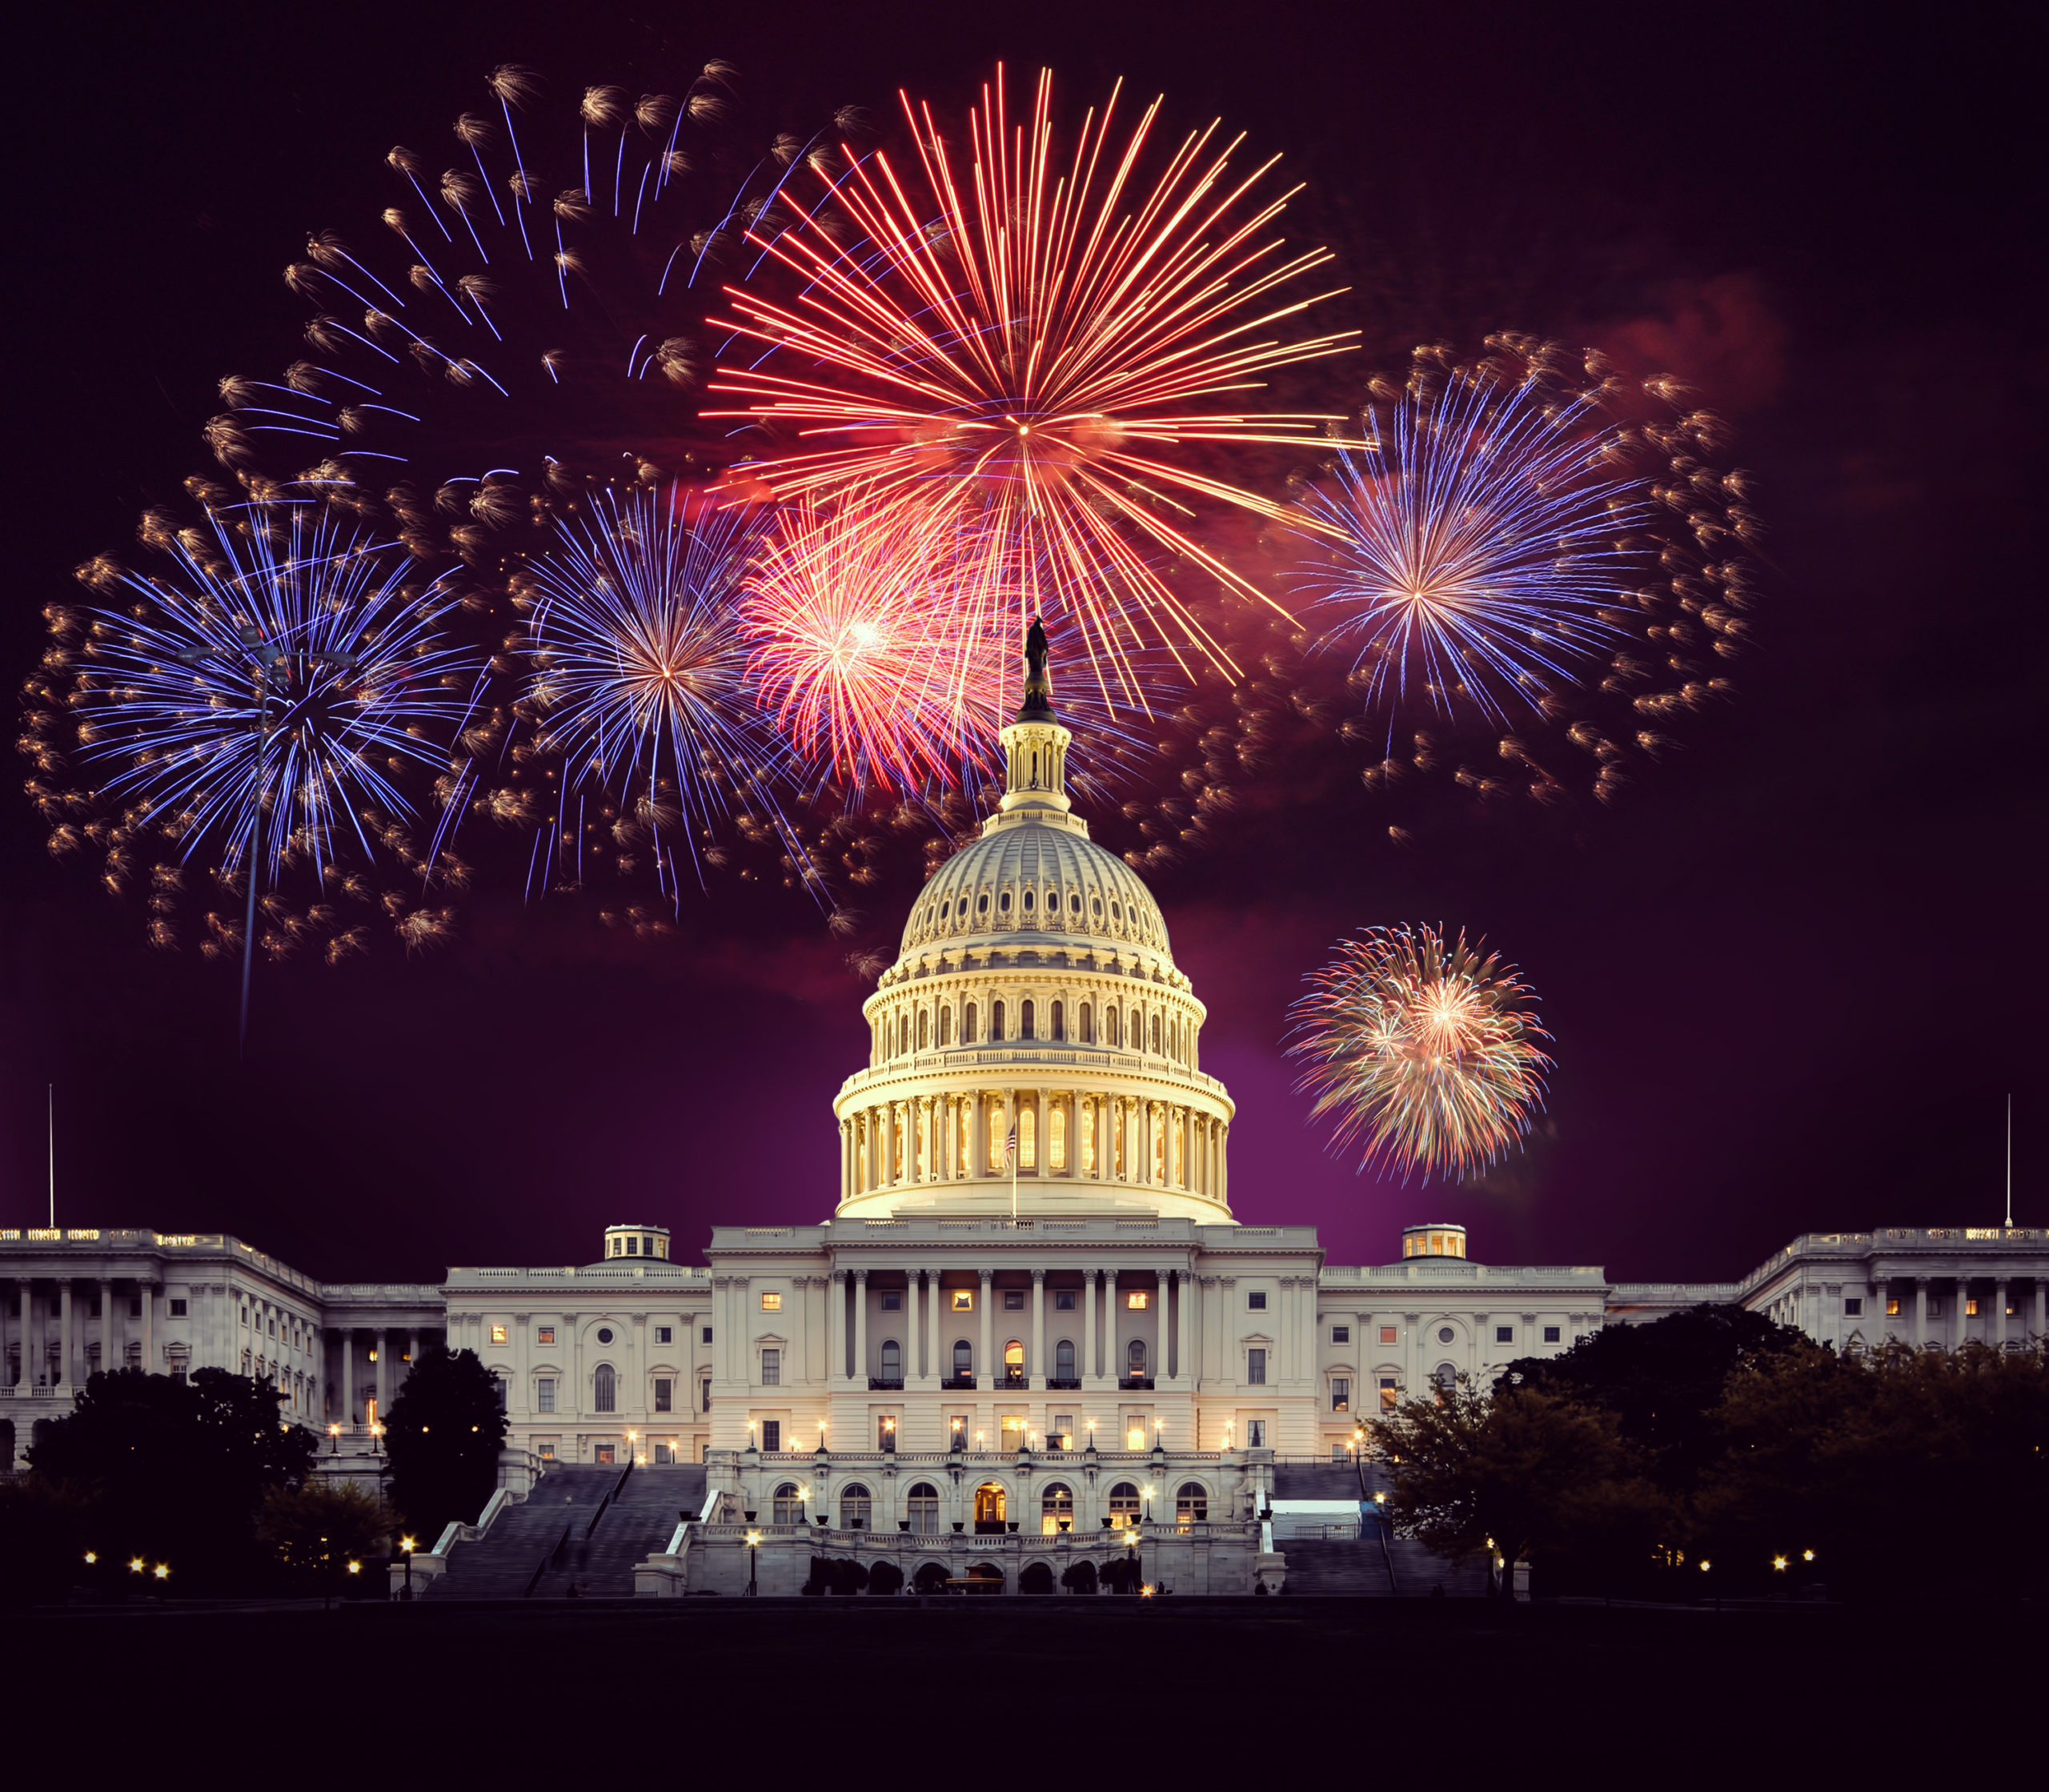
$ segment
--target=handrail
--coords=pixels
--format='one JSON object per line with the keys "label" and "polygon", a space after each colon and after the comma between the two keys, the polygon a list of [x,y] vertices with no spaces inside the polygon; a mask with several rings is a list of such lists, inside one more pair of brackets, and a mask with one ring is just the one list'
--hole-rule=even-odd
{"label": "handrail", "polygon": [[523,1598],[531,1598],[543,1574],[567,1544],[574,1529],[573,1521],[566,1522],[560,1534],[552,1545],[541,1555],[523,1591]]}
{"label": "handrail", "polygon": [[583,1533],[584,1540],[588,1541],[610,1505],[623,1489],[635,1465],[633,1461],[630,1460],[602,1499]]}

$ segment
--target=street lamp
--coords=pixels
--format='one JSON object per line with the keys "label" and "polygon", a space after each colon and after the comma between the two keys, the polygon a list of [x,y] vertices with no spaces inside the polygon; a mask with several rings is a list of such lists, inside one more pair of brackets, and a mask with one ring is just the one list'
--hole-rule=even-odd
{"label": "street lamp", "polygon": [[171,1570],[167,1564],[158,1564],[153,1570],[154,1578],[160,1582],[167,1581]]}
{"label": "street lamp", "polygon": [[405,1557],[403,1586],[401,1598],[404,1602],[411,1602],[414,1597],[411,1570],[412,1556],[415,1548],[416,1540],[408,1534],[399,1538],[399,1546]]}
{"label": "street lamp", "polygon": [[342,1427],[338,1424],[331,1424],[327,1427],[331,1441],[331,1454],[339,1453],[339,1438]]}
{"label": "street lamp", "polygon": [[746,1541],[749,1549],[750,1568],[749,1579],[745,1592],[745,1597],[757,1597],[756,1566],[758,1547],[760,1541],[760,1533],[757,1530],[750,1530],[746,1534]]}
{"label": "street lamp", "polygon": [[129,1571],[133,1574],[144,1574],[146,1568],[146,1562],[142,1557],[138,1557],[130,1559],[128,1565]]}

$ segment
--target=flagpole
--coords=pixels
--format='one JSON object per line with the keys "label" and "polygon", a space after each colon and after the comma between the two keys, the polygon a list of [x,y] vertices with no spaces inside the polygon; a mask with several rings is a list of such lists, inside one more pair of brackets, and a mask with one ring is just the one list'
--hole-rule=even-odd
{"label": "flagpole", "polygon": [[55,1187],[54,1167],[54,1089],[53,1082],[48,1085],[48,1106],[47,1141],[49,1175],[49,1226],[54,1229],[54,1205]]}
{"label": "flagpole", "polygon": [[2006,1150],[2006,1207],[2005,1227],[2011,1230],[2014,1225],[2012,1212],[2011,1136],[2011,1096],[2010,1092],[2007,1104]]}

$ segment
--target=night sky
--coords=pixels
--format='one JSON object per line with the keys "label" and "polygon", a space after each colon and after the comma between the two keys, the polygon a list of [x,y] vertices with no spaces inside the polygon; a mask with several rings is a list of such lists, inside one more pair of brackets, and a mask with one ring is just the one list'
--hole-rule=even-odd
{"label": "night sky", "polygon": [[[1184,128],[1219,115],[1310,186],[1290,218],[1337,250],[1369,348],[1520,327],[1672,369],[1732,420],[1766,522],[1756,650],[1736,664],[1739,700],[1684,728],[1685,749],[1607,812],[1557,829],[1475,826],[1397,853],[1361,800],[1325,808],[1282,849],[1209,854],[1157,882],[1180,960],[1210,1008],[1203,1062],[1237,1098],[1231,1192],[1242,1220],[1317,1224],[1333,1261],[1386,1261],[1406,1221],[1463,1220],[1483,1260],[1596,1264],[1630,1279],[1733,1278],[1801,1231],[1998,1221],[2004,1100],[2015,1095],[2016,1219],[2043,1224],[2043,1025],[2035,1011],[2044,904],[2039,148],[2021,9],[1138,6],[657,7],[437,4],[45,8],[10,60],[7,545],[0,659],[18,680],[40,651],[40,612],[88,554],[130,547],[137,511],[210,465],[197,436],[223,373],[282,365],[304,311],[278,278],[311,229],[358,223],[383,202],[386,148],[445,136],[495,63],[525,63],[564,93],[597,81],[676,92],[713,54],[799,118],[850,102],[888,116],[899,83],[958,111],[999,56],[1024,74],[1048,62],[1077,98],[1121,75]],[[676,937],[636,944],[562,912],[475,900],[453,947],[409,962],[391,944],[343,968],[260,966],[250,1051],[237,1061],[232,971],[144,946],[140,916],[46,852],[42,822],[18,795],[0,804],[0,1222],[42,1223],[44,1085],[58,1085],[58,1223],[231,1231],[322,1277],[435,1278],[446,1264],[584,1261],[610,1221],[666,1222],[693,1255],[712,1223],[822,1219],[834,1200],[833,1091],[864,1059],[860,984],[812,909],[721,895],[686,909]],[[1470,1189],[1380,1185],[1325,1155],[1277,1045],[1285,1006],[1341,932],[1401,919],[1466,926],[1514,958],[1540,993],[1560,1067],[1531,1150]],[[910,886],[875,899],[894,926]]]}

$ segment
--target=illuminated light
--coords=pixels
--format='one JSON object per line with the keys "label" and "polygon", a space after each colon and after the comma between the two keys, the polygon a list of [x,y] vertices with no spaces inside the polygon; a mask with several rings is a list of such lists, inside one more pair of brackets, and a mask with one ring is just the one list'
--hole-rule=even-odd
{"label": "illuminated light", "polygon": [[89,1565],[95,1565],[98,1558],[95,1551],[88,1550],[85,1553],[83,1559]]}
{"label": "illuminated light", "polygon": [[153,1570],[154,1578],[160,1581],[167,1580],[170,1572],[168,1564],[159,1564]]}
{"label": "illuminated light", "polygon": [[758,1546],[761,1540],[761,1533],[751,1530],[746,1533],[746,1541],[751,1548]]}
{"label": "illuminated light", "polygon": [[1782,1572],[1786,1570],[1788,1565],[1788,1558],[1781,1555],[1773,1557],[1772,1565],[1774,1570]]}
{"label": "illuminated light", "polygon": [[361,1566],[360,1562],[351,1559],[347,1564],[347,1572],[351,1574],[359,1574]]}
{"label": "illuminated light", "polygon": [[1711,1566],[1711,1562],[1706,1559],[1702,1559],[1698,1565],[1700,1570],[1704,1573],[1709,1571]]}
{"label": "illuminated light", "polygon": [[1802,1552],[1802,1560],[1810,1562],[1815,1559],[1815,1553],[1813,1549],[1810,1549]]}
{"label": "illuminated light", "polygon": [[130,1559],[128,1565],[130,1572],[139,1574],[144,1573],[146,1564],[142,1557]]}
{"label": "illuminated light", "polygon": [[414,1553],[416,1546],[416,1541],[412,1536],[404,1536],[400,1540],[400,1547],[402,1551],[407,1553]]}

